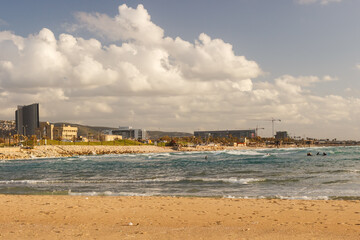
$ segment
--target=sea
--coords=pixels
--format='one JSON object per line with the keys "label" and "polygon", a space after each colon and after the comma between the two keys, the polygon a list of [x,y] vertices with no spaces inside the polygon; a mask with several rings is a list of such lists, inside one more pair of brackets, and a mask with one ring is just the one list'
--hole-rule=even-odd
{"label": "sea", "polygon": [[[360,200],[360,146],[348,147],[294,148],[239,150],[216,151],[206,152],[184,152],[162,153],[106,155],[78,156],[62,158],[41,158],[37,159],[0,161],[0,194],[50,195],[119,196],[175,196],[198,197],[235,198],[302,199],[329,199]],[[306,156],[310,152],[313,156]]]}

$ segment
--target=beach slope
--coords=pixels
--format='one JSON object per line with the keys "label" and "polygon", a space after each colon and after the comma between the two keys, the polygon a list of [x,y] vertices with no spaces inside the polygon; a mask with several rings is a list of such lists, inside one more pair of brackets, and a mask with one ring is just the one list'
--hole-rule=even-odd
{"label": "beach slope", "polygon": [[34,196],[0,195],[0,239],[360,239],[360,201],[290,200],[238,199],[206,198],[150,197],[54,196]]}

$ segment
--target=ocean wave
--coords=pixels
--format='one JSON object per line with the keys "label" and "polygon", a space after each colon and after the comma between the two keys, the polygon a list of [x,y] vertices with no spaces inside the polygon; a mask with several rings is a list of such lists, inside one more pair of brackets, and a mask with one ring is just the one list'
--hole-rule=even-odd
{"label": "ocean wave", "polygon": [[276,197],[275,195],[275,198],[287,200],[329,200],[329,196],[281,196],[277,195]]}
{"label": "ocean wave", "polygon": [[224,198],[235,199],[271,199],[290,200],[327,200],[332,199],[332,197],[326,196],[283,196],[279,195],[271,196],[238,196],[226,195],[222,197]]}
{"label": "ocean wave", "polygon": [[232,150],[230,151],[224,151],[225,154],[234,155],[245,155],[256,156],[263,155],[265,154],[257,151],[251,150]]}
{"label": "ocean wave", "polygon": [[326,173],[336,174],[345,173],[360,173],[360,170],[354,169],[339,169],[335,170],[323,171]]}
{"label": "ocean wave", "polygon": [[110,191],[98,192],[92,191],[94,192],[72,192],[70,189],[68,192],[68,195],[73,196],[153,196],[156,194],[147,194],[131,192],[114,192]]}
{"label": "ocean wave", "polygon": [[324,182],[321,184],[342,184],[350,182],[350,180],[333,180],[335,181],[330,181]]}
{"label": "ocean wave", "polygon": [[168,157],[172,155],[169,153],[142,153],[144,154],[139,154],[143,156],[158,157]]}
{"label": "ocean wave", "polygon": [[0,184],[31,184],[48,183],[52,181],[44,180],[2,180],[1,182],[0,180]]}
{"label": "ocean wave", "polygon": [[4,184],[8,185],[15,184],[34,185],[39,184],[64,184],[62,183],[71,184],[101,184],[108,183],[106,184],[127,183],[141,183],[164,182],[218,182],[244,184],[248,184],[253,182],[257,182],[266,181],[266,179],[248,178],[241,178],[239,179],[234,177],[228,178],[195,178],[175,177],[170,178],[164,178],[142,179],[89,179],[85,180],[79,179],[55,180],[6,180],[0,181],[0,184]]}
{"label": "ocean wave", "polygon": [[202,179],[202,181],[211,181],[209,182],[218,181],[229,183],[247,184],[254,182],[260,182],[265,181],[265,179],[249,178],[240,178],[242,179],[234,178],[221,178],[217,179],[216,178],[212,179]]}

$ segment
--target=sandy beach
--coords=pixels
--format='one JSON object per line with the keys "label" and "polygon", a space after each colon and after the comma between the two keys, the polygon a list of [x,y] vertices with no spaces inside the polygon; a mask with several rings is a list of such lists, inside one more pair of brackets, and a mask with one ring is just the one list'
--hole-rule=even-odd
{"label": "sandy beach", "polygon": [[0,239],[328,239],[360,239],[360,201],[290,200],[285,200],[202,198],[154,197],[51,196],[0,195]]}

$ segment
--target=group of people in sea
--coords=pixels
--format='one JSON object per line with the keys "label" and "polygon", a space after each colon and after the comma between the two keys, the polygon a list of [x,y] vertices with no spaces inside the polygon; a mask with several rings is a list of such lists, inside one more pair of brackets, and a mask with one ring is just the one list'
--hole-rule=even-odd
{"label": "group of people in sea", "polygon": [[[321,155],[320,152],[316,152],[318,153],[315,155],[319,155],[326,156],[327,155],[324,151]],[[309,152],[308,151],[307,156],[312,156],[311,152]]]}

